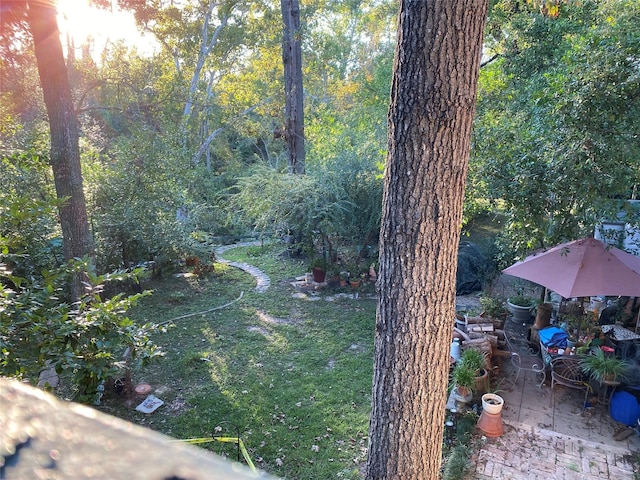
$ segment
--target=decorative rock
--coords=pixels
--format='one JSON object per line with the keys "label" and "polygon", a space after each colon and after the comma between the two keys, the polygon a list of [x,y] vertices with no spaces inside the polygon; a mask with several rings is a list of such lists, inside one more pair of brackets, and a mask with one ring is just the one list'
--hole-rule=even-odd
{"label": "decorative rock", "polygon": [[217,247],[215,250],[216,259],[220,262],[242,270],[252,275],[256,280],[256,291],[259,293],[263,293],[270,287],[270,278],[263,272],[259,269],[246,263],[229,261],[221,257],[223,253],[230,249],[247,246],[254,246],[261,245],[262,241],[257,241],[255,242],[247,242]]}
{"label": "decorative rock", "polygon": [[57,388],[59,384],[60,379],[55,369],[51,364],[50,360],[45,361],[45,369],[40,372],[37,384],[38,388],[43,388],[47,386],[47,385],[52,388]]}

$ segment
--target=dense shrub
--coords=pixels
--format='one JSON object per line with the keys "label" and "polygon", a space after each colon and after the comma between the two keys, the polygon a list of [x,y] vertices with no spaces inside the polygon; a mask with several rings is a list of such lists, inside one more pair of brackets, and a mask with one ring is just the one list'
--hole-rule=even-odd
{"label": "dense shrub", "polygon": [[83,401],[89,401],[95,398],[98,385],[103,381],[121,374],[128,366],[123,356],[126,350],[130,349],[132,360],[147,362],[161,353],[148,337],[157,327],[150,324],[138,325],[123,314],[140,298],[150,292],[127,296],[120,294],[103,301],[100,296],[104,283],[113,280],[122,280],[140,272],[87,278],[85,294],[77,304],[71,305],[63,300],[63,288],[73,270],[77,268],[87,269],[80,261],[71,266],[44,273],[40,279],[31,281],[15,276],[0,262],[0,374],[34,380],[46,365],[53,366],[58,373],[66,373],[73,383],[76,398]]}

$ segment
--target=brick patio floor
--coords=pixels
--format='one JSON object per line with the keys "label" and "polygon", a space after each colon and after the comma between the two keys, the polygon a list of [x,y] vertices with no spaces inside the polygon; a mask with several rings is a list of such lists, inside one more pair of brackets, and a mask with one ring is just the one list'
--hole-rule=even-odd
{"label": "brick patio floor", "polygon": [[583,410],[583,392],[556,385],[555,393],[552,398],[549,378],[540,389],[536,386],[539,381],[532,372],[522,372],[516,384],[512,380],[516,376],[510,369],[510,360],[504,357],[501,367],[505,383],[500,394],[505,400],[502,416],[505,433],[500,437],[483,439],[481,447],[473,459],[472,473],[465,478],[469,480],[498,479],[506,480],[543,479],[565,479],[588,480],[602,479],[621,480],[640,478],[640,473],[634,474],[634,465],[627,461],[632,454],[640,455],[640,436],[635,433],[620,442],[614,439],[614,433],[621,425],[611,418],[606,407],[597,406]]}

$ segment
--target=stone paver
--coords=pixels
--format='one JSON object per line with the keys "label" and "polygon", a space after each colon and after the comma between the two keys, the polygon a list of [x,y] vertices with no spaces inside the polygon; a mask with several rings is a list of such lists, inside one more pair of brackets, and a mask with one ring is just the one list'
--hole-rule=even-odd
{"label": "stone paver", "polygon": [[269,288],[271,281],[267,274],[256,267],[242,262],[229,261],[223,258],[223,253],[231,249],[236,248],[250,246],[258,246],[262,244],[262,241],[254,241],[250,242],[244,242],[216,247],[214,251],[218,262],[223,263],[242,270],[252,275],[256,280],[256,291],[259,293],[264,293]]}

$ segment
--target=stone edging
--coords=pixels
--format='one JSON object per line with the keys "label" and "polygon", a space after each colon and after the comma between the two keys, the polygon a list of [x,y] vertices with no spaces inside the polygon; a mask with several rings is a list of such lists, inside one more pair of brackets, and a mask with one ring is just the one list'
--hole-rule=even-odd
{"label": "stone edging", "polygon": [[269,288],[271,282],[268,275],[256,267],[246,263],[226,260],[222,256],[223,253],[231,249],[250,246],[258,246],[262,244],[262,241],[254,241],[250,242],[245,242],[228,245],[220,246],[214,249],[217,261],[242,270],[252,275],[256,280],[256,292],[263,293]]}

